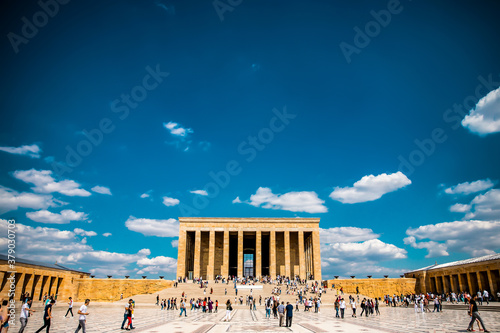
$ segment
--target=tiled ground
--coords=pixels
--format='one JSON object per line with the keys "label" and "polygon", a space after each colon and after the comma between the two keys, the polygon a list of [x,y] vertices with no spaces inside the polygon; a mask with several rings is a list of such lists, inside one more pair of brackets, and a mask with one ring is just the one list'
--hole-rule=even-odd
{"label": "tiled ground", "polygon": [[[449,332],[465,332],[469,319],[463,306],[456,310],[450,310],[440,313],[421,313],[415,314],[413,308],[391,308],[381,307],[381,316],[351,318],[351,309],[346,309],[347,317],[343,320],[334,317],[334,309],[330,306],[323,306],[320,314],[300,311],[294,314],[292,328],[279,327],[277,318],[266,319],[263,307],[258,307],[256,311],[251,312],[247,307],[241,306],[235,307],[232,316],[232,320],[228,323],[222,321],[226,311],[211,314],[197,313],[188,311],[188,317],[179,318],[179,311],[160,311],[158,306],[138,305],[135,311],[134,325],[138,328],[134,332],[166,332],[170,333],[183,332],[213,333],[226,332],[367,332],[430,332],[434,333]],[[123,317],[122,305],[115,304],[91,303],[88,309],[87,332],[123,332],[120,328]],[[57,333],[63,333],[74,332],[78,324],[77,317],[68,319],[63,318],[67,308],[62,304],[54,307],[54,315],[50,332]],[[480,313],[488,330],[492,332],[500,332],[500,312],[484,312]],[[25,333],[32,333],[42,325],[42,315],[39,311],[30,318]],[[11,327],[10,332],[19,332],[18,322],[16,327]],[[80,305],[74,308],[75,315]]]}

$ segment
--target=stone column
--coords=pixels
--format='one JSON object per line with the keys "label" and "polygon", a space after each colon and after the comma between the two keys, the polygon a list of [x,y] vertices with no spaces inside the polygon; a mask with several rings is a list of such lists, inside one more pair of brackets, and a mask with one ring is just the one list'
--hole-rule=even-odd
{"label": "stone column", "polygon": [[321,270],[321,264],[320,247],[320,243],[319,230],[314,230],[312,234],[313,238],[312,240],[313,252],[313,260],[314,266],[313,264],[314,275],[314,279],[318,281],[322,281]]}
{"label": "stone column", "polygon": [[299,258],[300,274],[299,272],[300,279],[306,279],[305,259],[304,244],[304,235],[302,230],[299,230],[298,234]]}
{"label": "stone column", "polygon": [[495,297],[496,297],[496,294],[497,290],[495,290],[495,286],[493,282],[491,271],[491,270],[488,269],[487,272],[488,281],[489,285],[489,295]]}
{"label": "stone column", "polygon": [[200,276],[200,269],[201,249],[201,232],[199,229],[195,231],[195,235],[194,260],[194,267],[193,272],[194,278],[199,278]]}
{"label": "stone column", "polygon": [[239,277],[243,277],[243,232],[242,230],[238,230],[238,255],[237,272],[237,276]]}
{"label": "stone column", "polygon": [[223,263],[221,271],[222,276],[227,278],[229,274],[229,230],[224,230],[223,254]]}
{"label": "stone column", "polygon": [[255,276],[258,278],[260,278],[262,274],[261,270],[262,266],[262,257],[261,248],[262,250],[261,241],[261,232],[260,230],[256,230],[256,234],[255,251],[255,262],[256,267]]}
{"label": "stone column", "polygon": [[458,272],[458,277],[459,287],[459,291],[458,289],[457,294],[463,291],[464,291],[465,288],[464,287],[462,279],[461,274],[462,273]]}
{"label": "stone column", "polygon": [[468,291],[471,296],[472,296],[478,291],[474,292],[472,289],[472,285],[471,276],[473,273],[469,272],[467,272],[468,282],[468,286],[469,290]]}
{"label": "stone column", "polygon": [[[481,275],[479,271],[478,271],[475,273],[477,278],[478,284],[478,289],[482,292],[484,290],[481,279]],[[477,291],[476,292],[477,294]]]}
{"label": "stone column", "polygon": [[290,237],[289,230],[285,230],[284,235],[285,258],[285,275],[290,278],[291,273],[290,264],[291,259],[290,258]]}
{"label": "stone column", "polygon": [[207,270],[207,280],[214,280],[215,251],[215,232],[216,231],[212,230],[209,233],[209,254]]}
{"label": "stone column", "polygon": [[276,279],[276,234],[274,229],[270,231],[270,247],[269,245],[270,251],[270,258],[269,262],[270,268],[270,275],[272,279]]}
{"label": "stone column", "polygon": [[180,227],[179,234],[178,246],[177,267],[177,278],[181,277],[182,278],[186,277],[186,270],[185,266],[186,262],[186,231],[181,228]]}

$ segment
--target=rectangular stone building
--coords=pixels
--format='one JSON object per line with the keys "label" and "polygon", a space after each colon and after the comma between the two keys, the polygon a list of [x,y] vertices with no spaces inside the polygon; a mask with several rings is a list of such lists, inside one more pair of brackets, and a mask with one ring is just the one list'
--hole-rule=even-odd
{"label": "rectangular stone building", "polygon": [[269,276],[274,279],[277,275],[293,278],[298,276],[302,279],[308,279],[321,280],[321,268],[319,226],[320,218],[192,218],[180,217],[178,252],[177,277],[200,278],[211,280],[218,275],[224,276],[253,277]]}

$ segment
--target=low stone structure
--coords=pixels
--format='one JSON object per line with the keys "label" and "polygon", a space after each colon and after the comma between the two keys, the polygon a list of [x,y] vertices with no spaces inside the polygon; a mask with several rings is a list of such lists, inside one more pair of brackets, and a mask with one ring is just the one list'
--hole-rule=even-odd
{"label": "low stone structure", "polygon": [[370,278],[364,279],[356,279],[338,279],[328,280],[328,288],[332,288],[333,285],[335,290],[339,290],[340,295],[340,288],[343,288],[343,293],[356,294],[358,288],[360,294],[374,298],[382,297],[385,295],[394,295],[392,294],[400,295],[415,294],[416,279],[410,278],[392,278],[374,279]]}
{"label": "low stone structure", "polygon": [[36,301],[42,300],[44,294],[56,296],[58,300],[64,300],[71,296],[75,301],[83,301],[88,298],[94,301],[114,301],[119,300],[122,293],[124,298],[139,294],[150,294],[173,286],[173,281],[158,279],[92,279],[89,273],[73,270],[57,264],[50,264],[16,258],[15,265],[11,267],[6,256],[0,254],[0,298],[8,299],[12,297],[17,301],[21,300],[23,294],[27,292]]}
{"label": "low stone structure", "polygon": [[495,254],[463,260],[442,264],[437,264],[405,273],[405,277],[417,279],[416,290],[417,293],[443,293],[468,291],[470,293],[475,293],[486,290],[494,297],[496,297],[496,293],[500,291],[500,254]]}

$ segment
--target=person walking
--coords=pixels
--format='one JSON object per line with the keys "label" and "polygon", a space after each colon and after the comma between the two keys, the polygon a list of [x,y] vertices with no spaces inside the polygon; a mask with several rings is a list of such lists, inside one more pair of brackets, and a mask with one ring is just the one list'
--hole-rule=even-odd
{"label": "person walking", "polygon": [[286,327],[291,327],[292,323],[293,313],[293,305],[288,302],[287,301],[286,312]]}
{"label": "person walking", "polygon": [[356,302],[354,298],[353,298],[351,303],[352,311],[352,317],[356,318]]}
{"label": "person walking", "polygon": [[184,299],[182,297],[180,300],[180,313],[179,317],[181,317],[183,312],[184,312],[185,317],[187,317],[186,308],[186,304]]}
{"label": "person walking", "polygon": [[340,302],[340,306],[341,318],[344,319],[344,314],[346,306],[345,300],[342,298]]}
{"label": "person walking", "polygon": [[282,303],[277,307],[277,309],[279,316],[279,325],[280,327],[283,326],[283,322],[285,315],[285,307],[284,302],[280,302]]}
{"label": "person walking", "polygon": [[226,303],[226,316],[224,317],[224,321],[230,321],[231,317],[232,306],[230,300],[228,299]]}
{"label": "person walking", "polygon": [[21,309],[20,319],[21,325],[21,329],[20,327],[19,333],[23,333],[26,326],[27,326],[28,320],[30,314],[37,311],[31,309],[32,301],[31,299],[27,298],[26,297],[26,301],[23,305]]}
{"label": "person walking", "polygon": [[486,328],[480,316],[477,305],[477,295],[476,295],[470,300],[469,311],[469,316],[471,316],[471,320],[467,329],[467,331],[473,331],[473,325],[476,320],[478,320],[483,328],[485,332],[489,332]]}
{"label": "person walking", "polygon": [[75,333],[78,333],[81,328],[82,330],[83,331],[81,332],[86,333],[86,316],[90,314],[87,312],[87,308],[90,302],[90,300],[88,299],[86,299],[84,304],[82,305],[78,311],[79,316],[80,314],[79,320],[79,324],[76,330],[75,329]]}
{"label": "person walking", "polygon": [[[134,329],[133,325],[132,324],[132,318],[133,304],[133,300],[131,299],[129,299],[128,304],[125,306],[124,319],[121,326],[121,329],[125,329],[127,330]],[[124,326],[127,321],[128,321],[126,329]]]}
{"label": "person walking", "polygon": [[64,317],[67,318],[68,313],[71,313],[71,316],[74,317],[73,314],[72,310],[73,306],[73,302],[72,297],[69,297],[68,308],[68,309]]}
{"label": "person walking", "polygon": [[52,307],[55,302],[54,300],[50,300],[49,304],[48,304],[45,306],[43,319],[44,321],[44,325],[35,332],[36,333],[40,332],[45,328],[46,328],[46,332],[49,333],[50,332],[50,328],[52,315]]}

